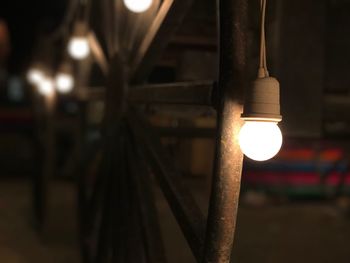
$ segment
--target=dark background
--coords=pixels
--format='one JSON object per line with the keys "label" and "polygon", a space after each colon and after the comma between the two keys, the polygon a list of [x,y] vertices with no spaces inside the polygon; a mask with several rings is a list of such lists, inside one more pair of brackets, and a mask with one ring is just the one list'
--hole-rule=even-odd
{"label": "dark background", "polygon": [[[339,178],[349,178],[350,100],[350,0],[269,0],[268,4],[267,31],[268,65],[271,74],[281,82],[281,106],[283,117],[281,125],[284,136],[284,144],[280,154],[272,161],[262,164],[245,160],[243,173],[242,194],[233,257],[237,262],[284,263],[295,262],[350,263],[349,251],[350,231],[350,186]],[[47,151],[45,141],[45,123],[40,119],[45,113],[33,96],[34,90],[26,81],[25,75],[42,50],[58,57],[65,53],[66,47],[60,42],[53,48],[47,49],[45,40],[60,27],[66,12],[68,0],[0,1],[0,19],[8,23],[10,56],[1,58],[0,70],[7,73],[0,80],[0,262],[10,263],[23,262],[79,262],[75,174],[71,171],[73,148],[79,141],[76,136],[79,131],[79,103],[70,98],[58,98],[56,117],[58,126],[55,136],[57,145],[55,170],[50,191],[50,224],[46,235],[40,235],[35,230],[32,207],[32,180],[45,165],[44,161]],[[194,80],[215,80],[217,76],[217,33],[215,0],[197,0],[158,62],[147,81],[154,83]],[[203,212],[207,213],[214,147],[214,139],[179,140],[173,139],[165,142],[178,167],[185,175],[181,179],[193,192]],[[194,262],[192,255],[159,189],[155,184],[157,204],[169,262]],[[259,21],[259,1],[251,0],[249,4],[248,50],[249,76],[251,80],[255,79],[258,57]],[[176,117],[153,116],[156,122],[171,125],[187,125],[191,127],[215,127],[215,114],[210,112],[194,121],[189,120],[186,113]],[[101,136],[99,130],[103,106],[103,101],[86,107],[91,122],[89,127],[84,127],[87,140]],[[10,80],[13,76],[19,78],[25,103],[11,100],[7,91],[11,89]],[[95,63],[87,81],[90,86],[101,86],[105,83]],[[103,29],[101,16],[97,15],[91,18],[92,27]],[[312,181],[311,185],[303,185],[306,180]],[[337,184],[329,183],[335,176]],[[275,178],[272,183],[265,178]],[[294,185],[299,179],[302,183]]]}

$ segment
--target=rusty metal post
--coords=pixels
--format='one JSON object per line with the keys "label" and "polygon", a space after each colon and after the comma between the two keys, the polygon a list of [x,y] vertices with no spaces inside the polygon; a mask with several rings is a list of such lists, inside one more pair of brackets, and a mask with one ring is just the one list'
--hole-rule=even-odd
{"label": "rusty metal post", "polygon": [[204,253],[203,262],[228,263],[230,259],[234,236],[240,188],[243,156],[238,143],[238,135],[241,125],[241,118],[243,95],[246,84],[246,50],[247,0],[218,0],[218,4],[220,32],[220,61],[219,94],[220,101],[218,107],[218,135],[216,145],[216,151],[212,189],[207,226],[206,240]]}

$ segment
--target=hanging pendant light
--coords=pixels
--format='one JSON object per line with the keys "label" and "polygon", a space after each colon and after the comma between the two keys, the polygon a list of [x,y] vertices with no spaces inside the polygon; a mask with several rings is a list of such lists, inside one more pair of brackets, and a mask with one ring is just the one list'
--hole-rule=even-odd
{"label": "hanging pendant light", "polygon": [[28,70],[27,75],[27,80],[30,84],[35,85],[36,85],[42,81],[44,79],[45,75],[44,70],[41,64],[35,64]]}
{"label": "hanging pendant light", "polygon": [[52,96],[55,92],[54,82],[52,78],[49,76],[45,76],[43,80],[37,85],[37,89],[40,95],[41,94],[43,96],[48,97]]}
{"label": "hanging pendant light", "polygon": [[65,94],[69,93],[73,90],[74,86],[75,83],[70,64],[66,63],[63,63],[59,68],[58,72],[55,77],[55,85],[57,92],[62,93],[60,94]]}
{"label": "hanging pendant light", "polygon": [[90,53],[90,48],[88,39],[87,34],[88,36],[88,28],[85,22],[78,21],[75,25],[73,32],[73,34],[69,41],[68,46],[68,52],[72,58],[77,59],[75,60],[80,60],[84,59],[88,57]]}
{"label": "hanging pendant light", "polygon": [[251,159],[258,161],[264,161],[273,158],[279,151],[282,145],[283,138],[278,123],[282,120],[282,116],[280,114],[279,90],[280,88],[279,83],[276,78],[270,77],[267,69],[266,60],[265,25],[266,0],[261,0],[261,23],[260,58],[260,64],[258,72],[258,77],[252,84],[248,94],[247,94],[244,106],[244,111],[241,117],[245,122],[240,131],[239,136],[239,142],[242,152]]}

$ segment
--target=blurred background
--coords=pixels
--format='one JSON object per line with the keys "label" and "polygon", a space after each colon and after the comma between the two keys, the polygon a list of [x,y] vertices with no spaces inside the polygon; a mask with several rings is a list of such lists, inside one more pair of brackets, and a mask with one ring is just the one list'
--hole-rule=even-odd
{"label": "blurred background", "polygon": [[[10,263],[25,262],[81,262],[81,237],[78,199],[79,177],[86,167],[94,171],[100,162],[99,155],[91,157],[103,137],[101,131],[105,106],[103,88],[108,81],[106,77],[106,57],[118,51],[128,60],[134,61],[138,46],[149,33],[148,26],[157,13],[160,1],[155,1],[147,13],[140,15],[128,11],[122,1],[35,0],[31,1],[1,0],[0,5],[0,255],[0,262]],[[241,194],[237,228],[232,256],[234,262],[253,262],[350,263],[350,113],[350,29],[350,0],[269,0],[267,10],[267,51],[270,73],[279,79],[281,86],[282,131],[284,136],[283,148],[274,159],[263,163],[244,160]],[[202,212],[207,215],[215,147],[216,113],[211,109],[195,109],[179,112],[173,107],[143,106],[151,122],[166,134],[162,141],[181,175],[179,179],[189,188]],[[136,76],[148,75],[142,82],[150,84],[190,81],[216,81],[218,76],[218,40],[216,2],[208,0],[195,0],[159,55],[153,57],[152,67]],[[157,184],[152,183],[167,262],[196,262]],[[258,63],[259,19],[259,1],[249,1],[248,50],[249,79],[254,80]],[[90,54],[80,54],[83,60],[75,60],[69,57],[71,36],[83,37],[89,28],[93,31],[89,36]],[[184,134],[177,136],[167,133],[166,127],[187,128],[200,128],[205,134],[197,138]],[[34,70],[44,70],[47,78],[42,86],[33,85]],[[105,8],[114,1],[114,10]],[[113,34],[113,43],[105,34]]]}

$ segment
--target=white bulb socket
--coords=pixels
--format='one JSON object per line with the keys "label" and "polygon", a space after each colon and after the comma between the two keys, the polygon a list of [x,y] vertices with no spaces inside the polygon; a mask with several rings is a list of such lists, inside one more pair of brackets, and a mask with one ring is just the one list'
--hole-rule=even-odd
{"label": "white bulb socket", "polygon": [[250,89],[246,97],[244,107],[244,111],[241,117],[246,120],[273,120],[277,122],[281,121],[282,117],[280,114],[280,88],[279,83],[276,78],[271,77],[257,78],[252,84]]}
{"label": "white bulb socket", "polygon": [[147,11],[151,6],[153,2],[153,0],[124,0],[124,3],[128,10],[129,10],[135,13],[141,13]]}

